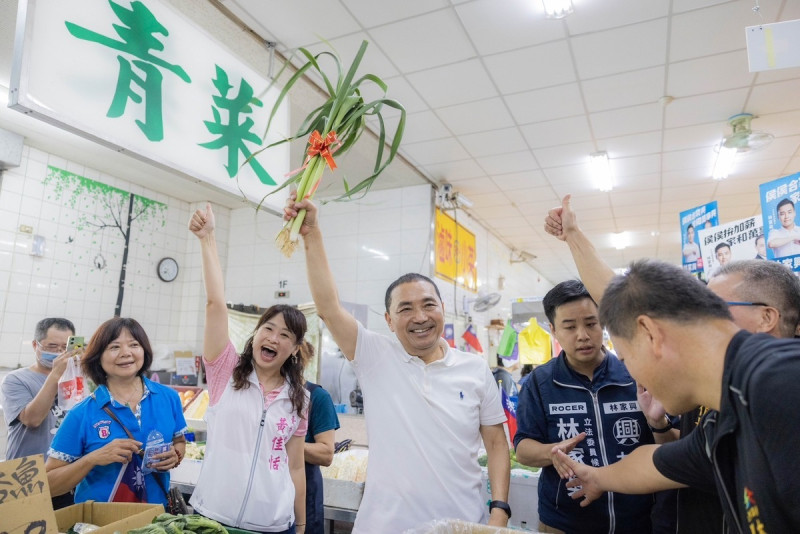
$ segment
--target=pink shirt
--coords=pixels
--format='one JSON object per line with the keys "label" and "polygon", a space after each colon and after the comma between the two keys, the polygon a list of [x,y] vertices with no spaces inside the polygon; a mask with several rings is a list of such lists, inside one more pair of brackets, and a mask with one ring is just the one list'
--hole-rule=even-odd
{"label": "pink shirt", "polygon": [[[218,358],[211,362],[204,358],[206,373],[206,381],[208,385],[209,397],[209,405],[215,405],[221,398],[224,391],[232,377],[235,368],[239,361],[240,356],[236,352],[230,339],[226,347]],[[293,435],[302,437],[306,435],[308,426],[308,421],[307,414],[308,406],[304,410],[297,429]],[[265,410],[273,402],[285,385],[266,393],[263,390],[263,386],[259,383],[265,400],[264,405]]]}

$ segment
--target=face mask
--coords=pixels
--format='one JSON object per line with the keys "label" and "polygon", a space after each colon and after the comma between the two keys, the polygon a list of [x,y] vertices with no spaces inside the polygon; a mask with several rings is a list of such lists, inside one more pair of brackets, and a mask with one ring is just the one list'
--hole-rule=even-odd
{"label": "face mask", "polygon": [[44,367],[51,368],[53,367],[53,361],[60,355],[57,353],[53,353],[44,351],[40,349],[40,356],[39,361]]}

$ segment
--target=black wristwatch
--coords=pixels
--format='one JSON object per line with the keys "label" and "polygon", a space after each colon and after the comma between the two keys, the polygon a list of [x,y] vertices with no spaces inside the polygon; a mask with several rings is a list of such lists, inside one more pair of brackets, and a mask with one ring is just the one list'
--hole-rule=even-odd
{"label": "black wristwatch", "polygon": [[652,433],[665,433],[674,428],[671,420],[669,416],[665,415],[665,419],[668,425],[662,428],[655,428],[651,426],[648,424],[649,427]]}
{"label": "black wristwatch", "polygon": [[498,508],[504,511],[507,515],[510,520],[512,514],[511,509],[508,503],[504,501],[494,500],[489,503],[489,509],[490,513],[494,508]]}

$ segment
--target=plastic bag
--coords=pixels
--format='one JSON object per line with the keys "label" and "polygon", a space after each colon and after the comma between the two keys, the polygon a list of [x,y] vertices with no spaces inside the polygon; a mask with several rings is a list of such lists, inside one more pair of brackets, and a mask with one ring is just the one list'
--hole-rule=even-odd
{"label": "plastic bag", "polygon": [[67,365],[63,373],[58,382],[58,404],[61,409],[65,410],[69,410],[84,398],[85,394],[85,384],[84,377],[77,358],[69,358]]}

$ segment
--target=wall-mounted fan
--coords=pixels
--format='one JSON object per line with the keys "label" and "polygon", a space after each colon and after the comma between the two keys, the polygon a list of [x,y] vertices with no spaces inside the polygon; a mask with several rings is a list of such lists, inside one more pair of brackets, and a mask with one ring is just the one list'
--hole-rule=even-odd
{"label": "wall-mounted fan", "polygon": [[472,305],[472,310],[476,312],[483,312],[492,308],[498,304],[503,296],[499,293],[491,293],[473,298],[469,298],[464,295],[463,308],[463,312],[468,315],[470,310],[470,305]]}
{"label": "wall-mounted fan", "polygon": [[722,139],[722,146],[730,149],[734,149],[738,152],[744,152],[761,149],[770,144],[774,138],[774,134],[760,131],[752,131],[751,126],[753,115],[748,113],[741,113],[731,117],[727,120],[732,129],[732,133]]}

